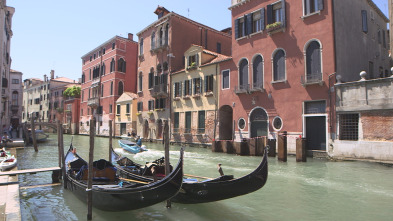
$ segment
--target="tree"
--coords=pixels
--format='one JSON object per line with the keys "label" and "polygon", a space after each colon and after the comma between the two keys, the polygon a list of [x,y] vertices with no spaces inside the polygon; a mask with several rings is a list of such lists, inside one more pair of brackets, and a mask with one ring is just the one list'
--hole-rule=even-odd
{"label": "tree", "polygon": [[68,97],[80,97],[81,91],[81,87],[74,86],[72,87],[67,88],[63,93],[63,96]]}

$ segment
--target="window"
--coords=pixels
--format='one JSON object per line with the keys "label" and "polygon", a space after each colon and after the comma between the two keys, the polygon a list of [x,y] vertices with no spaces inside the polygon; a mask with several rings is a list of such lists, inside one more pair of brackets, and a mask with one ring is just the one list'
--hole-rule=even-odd
{"label": "window", "polygon": [[306,50],[306,79],[308,83],[316,82],[320,82],[322,80],[322,76],[321,55],[321,49],[320,45],[318,41],[312,41],[308,46]]}
{"label": "window", "polygon": [[114,111],[112,110],[113,108],[112,104],[109,104],[109,113],[112,113]]}
{"label": "window", "polygon": [[198,111],[198,131],[196,131],[200,134],[205,133],[205,111]]}
{"label": "window", "polygon": [[305,114],[321,114],[326,113],[326,102],[324,101],[309,101],[304,103],[304,109]]}
{"label": "window", "polygon": [[113,80],[110,85],[110,95],[113,95]]}
{"label": "window", "polygon": [[142,88],[143,82],[143,78],[142,71],[139,75],[139,83],[138,81],[139,85],[138,91],[142,91],[143,87]]}
{"label": "window", "polygon": [[248,75],[248,61],[246,59],[242,59],[240,62],[239,67],[239,89],[247,89],[249,84]]}
{"label": "window", "polygon": [[285,52],[281,49],[279,49],[274,53],[273,58],[273,81],[281,81],[285,80]]}
{"label": "window", "polygon": [[213,75],[208,75],[210,76],[205,76],[205,92],[213,92],[214,86],[214,80]]}
{"label": "window", "polygon": [[18,98],[19,96],[17,91],[13,91],[12,96],[12,105],[18,105]]}
{"label": "window", "polygon": [[203,93],[202,92],[202,83],[201,85],[202,81],[201,83],[202,79],[200,78],[194,78],[193,80],[193,84],[194,88],[193,93],[194,95],[199,94]]}
{"label": "window", "polygon": [[107,49],[103,48],[102,53],[105,54],[106,50]]}
{"label": "window", "polygon": [[115,61],[113,58],[110,64],[110,72],[116,71],[115,70]]}
{"label": "window", "polygon": [[156,39],[155,41],[155,32],[153,32],[151,36],[151,50],[154,50],[156,48],[155,43]]}
{"label": "window", "polygon": [[221,54],[221,43],[217,42],[217,53]]}
{"label": "window", "polygon": [[154,69],[152,68],[149,74],[148,88],[150,89],[153,88],[154,84]]}
{"label": "window", "polygon": [[89,69],[89,80],[92,80],[91,69]]}
{"label": "window", "polygon": [[374,76],[374,63],[371,61],[369,61],[369,75],[373,80]]}
{"label": "window", "polygon": [[138,102],[137,105],[137,111],[143,111],[143,102]]}
{"label": "window", "polygon": [[173,132],[175,133],[179,132],[179,112],[175,112],[174,115],[174,127]]}
{"label": "window", "polygon": [[323,4],[323,0],[303,0],[304,11],[304,15],[309,15],[319,11],[323,10],[324,6]]}
{"label": "window", "polygon": [[378,30],[378,43],[381,44],[382,43],[381,34],[381,30]]}
{"label": "window", "polygon": [[[264,30],[265,27],[264,26],[265,11],[264,8],[261,9],[249,15],[250,23],[249,34],[257,32]],[[252,23],[252,27],[251,25]]]}
{"label": "window", "polygon": [[34,104],[39,104],[40,102],[40,98],[36,98],[35,100],[34,98]]}
{"label": "window", "polygon": [[96,54],[94,54],[93,57],[93,59],[96,59]]}
{"label": "window", "polygon": [[184,94],[182,95],[186,96],[190,96],[192,93],[192,85],[191,80],[185,80],[184,83]]}
{"label": "window", "polygon": [[130,105],[128,102],[126,105],[126,114],[130,114]]}
{"label": "window", "polygon": [[81,83],[83,83],[81,84],[85,83],[85,75],[83,71],[82,76],[81,82],[82,81]]}
{"label": "window", "polygon": [[243,18],[239,18],[235,20],[235,38],[237,39],[245,36],[246,35],[245,24],[245,17],[241,17]]}
{"label": "window", "polygon": [[226,89],[230,88],[230,72],[229,70],[225,70],[223,71],[222,72],[222,89]]}
{"label": "window", "polygon": [[238,127],[240,130],[244,130],[245,128],[246,122],[244,118],[240,118],[238,121]]}
{"label": "window", "polygon": [[126,63],[123,58],[120,58],[118,61],[118,71],[125,73],[126,71]]}
{"label": "window", "polygon": [[120,115],[121,111],[121,105],[118,104],[117,106],[116,113],[118,115]]}
{"label": "window", "polygon": [[154,100],[149,100],[148,103],[148,109],[149,111],[154,110]]}
{"label": "window", "polygon": [[90,56],[90,63],[92,60],[92,56]]}
{"label": "window", "polygon": [[361,12],[362,18],[362,31],[365,33],[369,32],[368,31],[368,23],[367,16],[367,12],[366,10],[362,10]]}
{"label": "window", "polygon": [[103,63],[101,69],[101,75],[105,75],[106,74],[106,70],[105,63]]}
{"label": "window", "polygon": [[199,63],[198,58],[199,60],[199,57],[197,53],[196,55],[190,56],[188,58],[188,67],[190,68],[197,67]]}
{"label": "window", "polygon": [[112,50],[116,49],[115,48],[115,42],[113,42],[112,45]]}
{"label": "window", "polygon": [[285,0],[281,0],[271,5],[267,5],[267,24],[272,24],[278,22],[280,22],[282,27],[285,27],[286,23],[285,4]]}
{"label": "window", "polygon": [[253,88],[258,89],[263,89],[263,60],[261,55],[257,55],[254,59],[253,64]]}
{"label": "window", "polygon": [[121,96],[123,94],[124,86],[123,82],[121,80],[118,84],[118,95]]}
{"label": "window", "polygon": [[143,38],[141,38],[139,45],[139,55],[143,55]]}
{"label": "window", "polygon": [[283,125],[281,117],[277,116],[273,119],[272,125],[273,123],[273,128],[275,131],[279,131],[281,130]]}
{"label": "window", "polygon": [[340,115],[339,116],[339,120],[340,140],[358,140],[359,128],[359,114],[342,114]]}
{"label": "window", "polygon": [[168,40],[169,36],[169,24],[167,24],[165,30],[165,45],[168,45],[169,39]]}
{"label": "window", "polygon": [[19,84],[19,79],[12,79],[12,84]]}
{"label": "window", "polygon": [[190,112],[185,112],[185,131],[183,132],[187,133],[191,133],[191,123],[192,117],[191,119],[192,113]]}
{"label": "window", "polygon": [[174,95],[175,99],[176,97],[180,97],[182,96],[181,91],[181,82],[177,82],[175,83],[174,84]]}
{"label": "window", "polygon": [[385,30],[382,30],[382,35],[383,43],[383,47],[386,48],[386,41]]}
{"label": "window", "polygon": [[104,95],[104,84],[102,84],[101,87],[101,97],[105,96]]}
{"label": "window", "polygon": [[158,98],[160,99],[156,99],[156,107],[154,108],[159,109],[164,109],[165,107],[166,99],[164,98]]}

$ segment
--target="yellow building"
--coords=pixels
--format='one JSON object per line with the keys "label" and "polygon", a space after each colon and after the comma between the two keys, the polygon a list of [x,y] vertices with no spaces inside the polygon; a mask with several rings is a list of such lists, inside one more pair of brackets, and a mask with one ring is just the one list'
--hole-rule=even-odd
{"label": "yellow building", "polygon": [[171,94],[172,98],[171,125],[173,137],[173,141],[184,143],[211,143],[216,134],[217,110],[219,100],[218,96],[220,68],[221,63],[232,58],[207,50],[200,46],[196,45],[192,45],[185,53],[185,66],[184,70],[171,74],[172,93]]}
{"label": "yellow building", "polygon": [[132,133],[133,130],[136,134],[137,133],[136,129],[137,109],[137,100],[136,102],[137,95],[133,93],[129,92],[124,92],[118,99],[116,102],[116,107],[115,130],[115,136],[126,136]]}

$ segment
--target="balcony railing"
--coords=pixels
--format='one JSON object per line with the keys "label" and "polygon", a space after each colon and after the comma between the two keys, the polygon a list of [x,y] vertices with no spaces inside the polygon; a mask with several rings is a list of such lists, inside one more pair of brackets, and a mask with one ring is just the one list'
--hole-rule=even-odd
{"label": "balcony railing", "polygon": [[254,82],[252,85],[251,91],[264,91],[263,84],[263,82]]}
{"label": "balcony railing", "polygon": [[320,84],[322,85],[323,83],[322,78],[322,74],[320,73],[316,73],[318,74],[307,74],[306,77],[302,76],[301,77],[301,84],[304,86],[314,84]]}
{"label": "balcony railing", "polygon": [[96,77],[98,78],[94,78],[92,81],[91,87],[93,87],[91,88],[95,87],[99,86],[100,82],[100,77]]}
{"label": "balcony railing", "polygon": [[99,98],[97,97],[92,98],[88,99],[88,106],[94,109],[98,107],[99,105]]}
{"label": "balcony railing", "polygon": [[231,0],[231,4],[232,6],[238,4],[242,2],[245,2],[247,0]]}
{"label": "balcony railing", "polygon": [[152,96],[156,98],[163,98],[168,97],[167,84],[161,84],[159,85],[155,85],[153,88],[153,92]]}
{"label": "balcony railing", "polygon": [[245,84],[241,85],[235,86],[234,92],[237,94],[245,93],[249,93],[250,91],[250,85],[248,84]]}

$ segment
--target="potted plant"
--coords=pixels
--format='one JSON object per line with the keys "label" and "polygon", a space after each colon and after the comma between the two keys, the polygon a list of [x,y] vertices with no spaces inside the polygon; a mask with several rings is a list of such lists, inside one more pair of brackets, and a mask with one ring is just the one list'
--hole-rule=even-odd
{"label": "potted plant", "polygon": [[266,26],[267,32],[269,32],[282,28],[282,23],[278,21],[279,22],[275,22],[271,24],[269,24]]}

